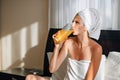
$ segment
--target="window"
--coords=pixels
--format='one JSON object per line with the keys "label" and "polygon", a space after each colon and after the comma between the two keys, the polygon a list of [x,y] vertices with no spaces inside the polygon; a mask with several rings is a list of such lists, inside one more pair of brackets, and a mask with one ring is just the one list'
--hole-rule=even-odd
{"label": "window", "polygon": [[55,28],[54,27],[60,28],[62,27],[67,23],[71,22],[76,13],[81,10],[87,8],[93,8],[97,9],[100,13],[102,21],[102,29],[120,29],[118,26],[120,25],[118,21],[119,21],[119,17],[118,14],[120,11],[118,8],[119,8],[120,1],[118,0],[49,0],[49,27]]}

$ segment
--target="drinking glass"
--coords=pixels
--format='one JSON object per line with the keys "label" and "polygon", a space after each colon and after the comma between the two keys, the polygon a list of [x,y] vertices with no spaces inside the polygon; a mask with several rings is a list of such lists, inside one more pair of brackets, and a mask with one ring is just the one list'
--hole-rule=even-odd
{"label": "drinking glass", "polygon": [[60,44],[58,43],[62,42],[67,39],[69,35],[73,32],[72,27],[73,26],[69,23],[67,24],[63,27],[63,28],[53,35],[53,39],[55,44]]}

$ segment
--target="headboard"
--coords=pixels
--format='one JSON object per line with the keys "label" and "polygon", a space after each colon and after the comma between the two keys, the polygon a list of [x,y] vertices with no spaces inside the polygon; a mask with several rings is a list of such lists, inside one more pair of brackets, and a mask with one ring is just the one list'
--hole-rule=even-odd
{"label": "headboard", "polygon": [[[101,30],[101,33],[100,38],[97,42],[102,46],[103,50],[103,55],[104,53],[107,57],[109,55],[107,54],[111,51],[116,51],[120,52],[120,45],[119,47],[120,43],[120,30]],[[45,52],[44,57],[44,76],[51,76],[51,73],[49,71],[49,64],[47,54],[47,52],[53,52],[54,47],[54,43],[52,37],[52,35],[58,31],[59,30],[61,29],[55,28],[50,28],[48,35],[48,39],[47,40]]]}

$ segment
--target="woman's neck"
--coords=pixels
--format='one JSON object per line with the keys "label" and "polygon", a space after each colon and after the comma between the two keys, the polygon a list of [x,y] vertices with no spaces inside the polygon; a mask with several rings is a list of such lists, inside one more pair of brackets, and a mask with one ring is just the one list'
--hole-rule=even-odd
{"label": "woman's neck", "polygon": [[81,47],[88,46],[89,44],[89,39],[88,34],[89,33],[85,32],[84,33],[77,36],[77,40],[78,44],[81,44]]}

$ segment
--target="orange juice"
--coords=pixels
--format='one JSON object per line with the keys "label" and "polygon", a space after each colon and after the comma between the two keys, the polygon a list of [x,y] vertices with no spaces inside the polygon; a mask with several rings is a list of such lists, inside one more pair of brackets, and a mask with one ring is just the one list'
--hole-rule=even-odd
{"label": "orange juice", "polygon": [[68,36],[74,31],[72,30],[67,30],[61,29],[63,30],[59,30],[55,35],[53,39],[54,39],[55,44],[57,44],[63,41],[68,38]]}

